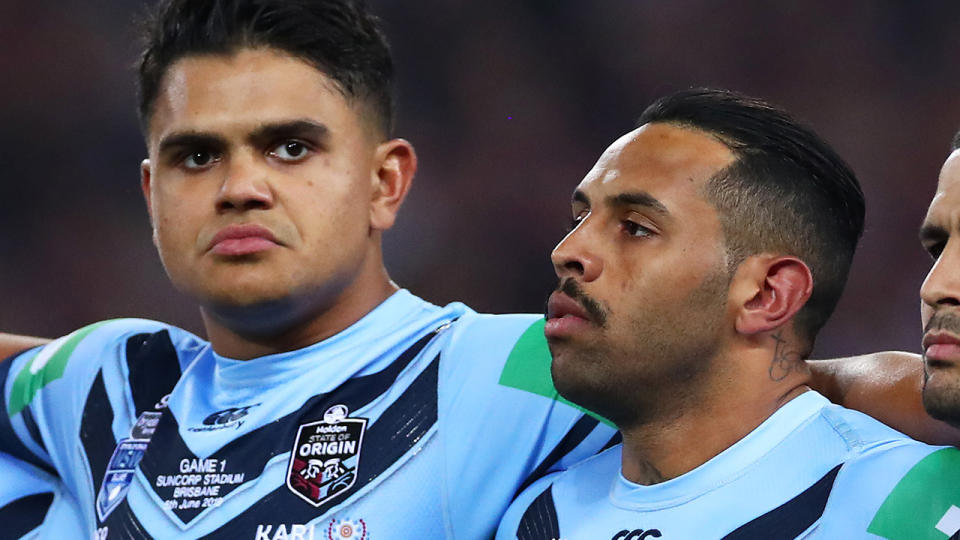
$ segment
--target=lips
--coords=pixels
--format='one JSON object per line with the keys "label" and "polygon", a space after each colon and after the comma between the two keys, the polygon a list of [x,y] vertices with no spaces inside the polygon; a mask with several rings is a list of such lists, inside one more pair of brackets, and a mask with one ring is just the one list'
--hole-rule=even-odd
{"label": "lips", "polygon": [[555,292],[550,295],[547,305],[546,324],[544,332],[547,339],[569,337],[576,333],[584,330],[592,324],[586,310],[583,306],[562,292]]}
{"label": "lips", "polygon": [[248,255],[268,250],[281,245],[270,230],[262,226],[253,224],[244,225],[230,225],[218,231],[209,244],[208,251],[216,255],[229,256],[239,256]]}
{"label": "lips", "polygon": [[960,338],[950,333],[939,331],[933,331],[926,334],[923,339],[922,343],[924,351],[924,357],[927,361],[929,365],[960,363]]}

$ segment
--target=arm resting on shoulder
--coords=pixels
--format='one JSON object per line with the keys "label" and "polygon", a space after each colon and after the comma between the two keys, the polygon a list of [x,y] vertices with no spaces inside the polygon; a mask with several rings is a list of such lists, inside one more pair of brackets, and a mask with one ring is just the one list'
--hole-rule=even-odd
{"label": "arm resting on shoulder", "polygon": [[929,416],[922,405],[923,365],[920,355],[901,352],[882,352],[846,358],[808,361],[812,374],[812,386],[834,403],[863,412],[888,425],[918,440],[932,444],[960,445],[960,430]]}
{"label": "arm resting on shoulder", "polygon": [[51,340],[40,338],[0,333],[0,360],[8,358],[15,354],[27,349],[43,345]]}

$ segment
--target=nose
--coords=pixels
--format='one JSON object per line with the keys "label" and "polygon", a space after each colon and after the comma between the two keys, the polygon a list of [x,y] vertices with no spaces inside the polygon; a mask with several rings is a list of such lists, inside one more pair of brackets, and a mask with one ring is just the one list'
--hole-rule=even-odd
{"label": "nose", "polygon": [[570,277],[576,278],[584,282],[591,282],[601,275],[603,265],[602,260],[597,252],[595,239],[591,238],[590,216],[584,219],[558,243],[550,256],[556,273],[559,278]]}
{"label": "nose", "polygon": [[269,173],[257,165],[254,159],[244,158],[239,156],[230,162],[216,198],[216,205],[218,212],[245,211],[272,208],[275,202],[275,196],[268,178]]}
{"label": "nose", "polygon": [[934,309],[947,306],[960,306],[960,243],[949,240],[926,277],[921,287],[921,297],[924,304]]}

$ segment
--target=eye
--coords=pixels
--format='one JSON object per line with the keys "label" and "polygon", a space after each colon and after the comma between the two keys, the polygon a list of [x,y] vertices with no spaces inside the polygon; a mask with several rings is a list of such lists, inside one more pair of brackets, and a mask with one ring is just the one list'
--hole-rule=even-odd
{"label": "eye", "polygon": [[216,162],[220,161],[221,157],[219,153],[205,150],[195,151],[188,154],[183,158],[182,163],[185,168],[189,170],[200,170],[208,168]]}
{"label": "eye", "polygon": [[574,230],[585,218],[588,212],[589,211],[585,210],[580,213],[574,216],[571,220],[567,228],[562,232],[565,236]]}
{"label": "eye", "polygon": [[297,162],[306,158],[310,151],[310,149],[305,143],[294,140],[289,140],[281,143],[273,147],[268,153],[271,156],[286,162]]}
{"label": "eye", "polygon": [[622,222],[622,229],[629,235],[635,237],[648,237],[654,235],[654,231],[633,221],[626,220]]}

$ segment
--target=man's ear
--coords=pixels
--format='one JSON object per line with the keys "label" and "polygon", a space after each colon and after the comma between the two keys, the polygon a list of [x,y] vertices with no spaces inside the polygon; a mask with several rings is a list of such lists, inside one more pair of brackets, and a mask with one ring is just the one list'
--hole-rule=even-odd
{"label": "man's ear", "polygon": [[370,221],[372,229],[382,231],[386,230],[393,226],[399,209],[409,190],[417,167],[417,158],[413,146],[407,141],[403,139],[392,139],[379,145],[376,150],[375,163],[378,167],[373,172],[373,179],[374,183],[370,209]]}
{"label": "man's ear", "polygon": [[759,255],[747,258],[738,269],[732,289],[739,295],[738,301],[741,302],[736,320],[736,331],[741,334],[751,335],[772,331],[787,324],[805,304],[812,293],[813,279],[810,269],[802,260],[792,256]]}

